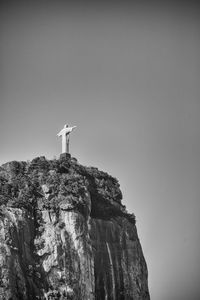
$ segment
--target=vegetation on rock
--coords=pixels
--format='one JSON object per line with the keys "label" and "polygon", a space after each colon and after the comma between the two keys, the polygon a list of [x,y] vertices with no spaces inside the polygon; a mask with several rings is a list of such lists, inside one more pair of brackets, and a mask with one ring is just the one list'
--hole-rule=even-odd
{"label": "vegetation on rock", "polygon": [[2,204],[17,208],[25,208],[31,211],[37,203],[37,199],[40,198],[40,204],[43,207],[56,210],[60,207],[64,199],[66,209],[76,209],[85,213],[85,206],[87,206],[85,194],[89,192],[91,199],[91,215],[95,218],[101,217],[107,219],[119,216],[123,216],[127,218],[133,223],[135,223],[135,218],[133,214],[127,214],[125,207],[121,203],[122,196],[117,179],[104,172],[92,167],[85,167],[79,164],[76,159],[47,160],[44,156],[33,159],[31,162],[19,162],[15,161],[4,164],[0,168],[0,206]]}
{"label": "vegetation on rock", "polygon": [[147,282],[147,268],[137,234],[134,215],[127,213],[125,206],[121,204],[122,196],[117,179],[104,172],[92,167],[87,167],[80,165],[75,158],[48,160],[42,156],[34,159],[30,162],[10,162],[0,166],[0,299],[9,300],[62,300],[102,300],[106,299],[115,300],[150,300]]}

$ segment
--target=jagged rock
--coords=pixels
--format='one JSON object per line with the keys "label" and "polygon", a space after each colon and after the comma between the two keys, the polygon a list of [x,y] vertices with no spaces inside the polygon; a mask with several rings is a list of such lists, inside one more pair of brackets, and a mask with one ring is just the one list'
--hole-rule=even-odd
{"label": "jagged rock", "polygon": [[147,269],[138,237],[133,214],[128,214],[125,207],[121,202],[122,196],[118,181],[106,173],[94,168],[85,167],[79,164],[76,159],[72,158],[56,160],[47,160],[43,157],[39,157],[30,162],[11,162],[0,166],[0,300],[62,299],[85,300],[150,300],[148,289],[147,278]]}

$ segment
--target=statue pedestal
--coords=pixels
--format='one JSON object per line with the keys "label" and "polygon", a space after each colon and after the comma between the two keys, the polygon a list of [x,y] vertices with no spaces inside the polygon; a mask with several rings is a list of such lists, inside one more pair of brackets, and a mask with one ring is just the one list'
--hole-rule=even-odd
{"label": "statue pedestal", "polygon": [[63,153],[61,154],[60,155],[60,159],[70,159],[71,158],[71,154],[69,153]]}

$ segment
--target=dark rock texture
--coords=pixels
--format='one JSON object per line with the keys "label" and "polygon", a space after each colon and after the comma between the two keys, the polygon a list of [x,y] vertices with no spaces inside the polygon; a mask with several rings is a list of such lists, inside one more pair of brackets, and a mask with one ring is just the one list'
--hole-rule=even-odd
{"label": "dark rock texture", "polygon": [[133,214],[128,214],[125,208],[121,203],[122,196],[117,180],[106,173],[95,168],[82,166],[73,158],[62,158],[58,160],[47,160],[43,157],[39,157],[30,162],[11,162],[0,166],[0,300],[62,299],[85,300],[150,300],[148,289],[147,278],[147,269],[138,237],[135,224],[135,218]]}

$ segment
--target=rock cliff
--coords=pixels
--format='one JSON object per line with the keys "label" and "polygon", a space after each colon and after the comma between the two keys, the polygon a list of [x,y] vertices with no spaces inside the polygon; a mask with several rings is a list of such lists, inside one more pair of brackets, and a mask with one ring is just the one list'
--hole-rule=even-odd
{"label": "rock cliff", "polygon": [[147,282],[147,269],[145,261],[137,234],[134,214],[128,214],[121,202],[122,196],[117,180],[106,173],[92,167],[85,167],[79,164],[76,159],[47,160],[43,157],[38,157],[29,162],[10,162],[0,166],[0,300],[62,299],[85,300],[150,300]]}

